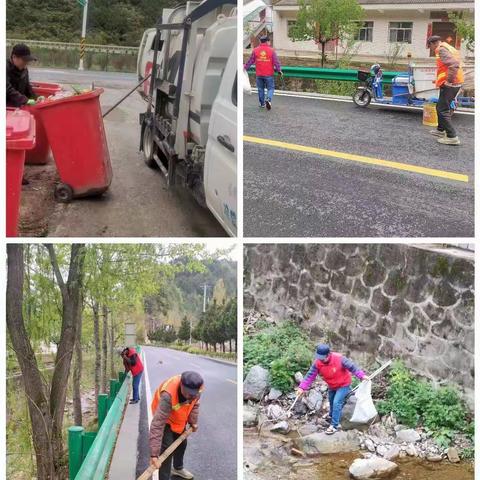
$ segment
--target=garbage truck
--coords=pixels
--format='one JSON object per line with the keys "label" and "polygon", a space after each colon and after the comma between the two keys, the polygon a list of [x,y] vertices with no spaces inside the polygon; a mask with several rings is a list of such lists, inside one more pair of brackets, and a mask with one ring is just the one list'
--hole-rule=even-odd
{"label": "garbage truck", "polygon": [[165,9],[155,27],[144,32],[140,46],[137,66],[138,80],[146,80],[139,91],[147,103],[145,112],[140,114],[140,152],[147,166],[162,171],[168,188],[178,185],[189,189],[199,203],[209,209],[229,235],[236,236],[237,224],[237,66],[236,42],[237,38],[236,5],[232,0],[207,0],[200,2],[189,2],[172,9]]}

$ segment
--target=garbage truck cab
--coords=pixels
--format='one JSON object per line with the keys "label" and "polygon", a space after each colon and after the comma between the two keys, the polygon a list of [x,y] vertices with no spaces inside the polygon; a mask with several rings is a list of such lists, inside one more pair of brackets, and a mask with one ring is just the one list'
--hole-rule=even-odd
{"label": "garbage truck cab", "polygon": [[237,129],[236,6],[231,0],[206,0],[202,2],[190,2],[164,12],[156,27],[145,32],[140,49],[137,70],[140,80],[152,73],[148,89],[143,88],[143,95],[148,102],[146,112],[140,115],[141,134],[140,147],[145,163],[152,168],[159,168],[164,175],[168,186],[179,184],[190,189],[197,201],[208,208],[230,236],[236,235],[237,216],[237,177],[236,173]]}

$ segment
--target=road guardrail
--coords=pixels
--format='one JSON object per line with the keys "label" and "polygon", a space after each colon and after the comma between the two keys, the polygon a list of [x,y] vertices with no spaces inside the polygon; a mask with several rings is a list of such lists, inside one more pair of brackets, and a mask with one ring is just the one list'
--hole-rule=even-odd
{"label": "road guardrail", "polygon": [[[18,43],[24,43],[32,47],[36,47],[57,50],[80,50],[81,43],[56,42],[48,41],[29,40],[21,39],[6,39],[6,46],[12,46]],[[85,51],[108,53],[126,54],[137,55],[139,47],[108,45],[85,44]]]}
{"label": "road guardrail", "polygon": [[[300,78],[318,80],[345,81],[357,82],[358,80],[357,74],[358,70],[342,69],[333,69],[314,67],[283,66],[282,68],[285,78]],[[383,84],[391,84],[393,78],[399,74],[399,72],[387,72],[383,71]],[[251,67],[248,72],[250,74],[254,74],[255,68]]]}
{"label": "road guardrail", "polygon": [[69,469],[69,479],[74,480],[104,480],[117,437],[129,390],[129,382],[125,373],[120,371],[117,379],[110,379],[110,385],[109,394],[99,394],[98,399],[98,424],[99,428],[97,432],[86,432],[82,426],[73,426],[68,429]]}

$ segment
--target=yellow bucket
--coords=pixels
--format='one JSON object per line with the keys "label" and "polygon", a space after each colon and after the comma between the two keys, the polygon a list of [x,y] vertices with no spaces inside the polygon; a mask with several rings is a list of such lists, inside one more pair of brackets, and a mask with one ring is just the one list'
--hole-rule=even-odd
{"label": "yellow bucket", "polygon": [[431,127],[437,127],[438,125],[438,118],[436,108],[436,103],[428,102],[426,102],[423,107],[423,125]]}

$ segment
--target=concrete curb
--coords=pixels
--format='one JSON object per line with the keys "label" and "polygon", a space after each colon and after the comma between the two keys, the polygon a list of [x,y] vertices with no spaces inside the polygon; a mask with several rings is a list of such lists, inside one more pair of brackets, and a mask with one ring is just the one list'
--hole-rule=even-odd
{"label": "concrete curb", "polygon": [[[191,355],[211,360],[218,363],[236,366],[239,364],[236,362],[230,361],[216,358],[205,355],[198,354],[170,348],[170,350],[188,354]],[[145,345],[146,347],[150,346],[155,347],[155,345]],[[168,347],[158,347],[160,348],[164,348],[169,349]],[[142,347],[144,346],[143,344]]]}

